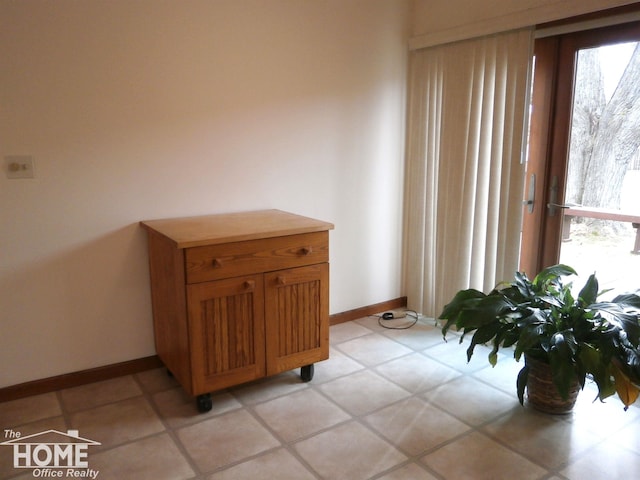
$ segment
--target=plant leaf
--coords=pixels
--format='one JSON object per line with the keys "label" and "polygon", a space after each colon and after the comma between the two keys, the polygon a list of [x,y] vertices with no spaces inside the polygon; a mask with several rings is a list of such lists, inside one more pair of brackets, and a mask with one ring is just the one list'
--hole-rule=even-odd
{"label": "plant leaf", "polygon": [[496,321],[482,326],[478,328],[472,338],[471,344],[467,350],[467,361],[470,362],[475,346],[479,344],[483,344],[487,343],[496,336],[499,332],[501,328],[504,328],[503,325]]}
{"label": "plant leaf", "polygon": [[572,268],[566,265],[558,264],[546,268],[537,274],[533,281],[534,285],[539,288],[546,284],[550,282],[555,281],[561,276],[576,275],[576,271]]}
{"label": "plant leaf", "polygon": [[517,342],[514,354],[514,357],[518,360],[524,352],[536,346],[540,345],[541,336],[544,330],[544,326],[534,324],[526,326],[521,330],[520,337]]}
{"label": "plant leaf", "polygon": [[601,313],[604,318],[617,327],[625,331],[630,342],[635,346],[640,346],[640,311],[634,311],[632,307],[612,301],[613,302],[603,302],[592,304],[587,308]]}
{"label": "plant leaf", "polygon": [[612,301],[614,303],[621,304],[631,308],[634,308],[640,310],[640,295],[632,293],[621,294],[616,296]]}
{"label": "plant leaf", "polygon": [[518,372],[517,383],[517,393],[520,404],[524,406],[524,392],[528,382],[528,378],[530,366],[526,365]]}
{"label": "plant leaf", "polygon": [[636,386],[632,384],[622,371],[615,366],[615,364],[610,364],[610,370],[615,380],[615,388],[619,397],[625,406],[624,410],[626,411],[630,405],[636,401],[640,392]]}
{"label": "plant leaf", "polygon": [[579,353],[579,360],[581,364],[581,369],[585,372],[591,374],[598,388],[598,397],[601,401],[614,394],[615,389],[605,363],[602,358],[602,352],[588,344],[584,344]]}
{"label": "plant leaf", "polygon": [[591,274],[582,290],[580,292],[578,297],[582,302],[583,306],[589,305],[595,303],[598,295],[598,282],[596,278],[595,274]]}
{"label": "plant leaf", "polygon": [[551,347],[549,353],[549,362],[551,366],[553,382],[564,401],[568,398],[570,386],[572,382],[576,377],[572,352],[568,341],[563,332],[558,332],[553,335],[551,339]]}
{"label": "plant leaf", "polygon": [[522,299],[529,298],[533,297],[533,292],[532,285],[526,274],[520,272],[516,272],[515,277],[515,281],[512,285],[518,293]]}
{"label": "plant leaf", "polygon": [[634,349],[621,345],[619,354],[612,358],[612,363],[614,363],[634,385],[640,387],[640,350]]}
{"label": "plant leaf", "polygon": [[506,332],[505,331],[504,337],[502,341],[502,345],[505,349],[512,346],[517,342],[519,337],[519,333],[517,329],[512,329]]}
{"label": "plant leaf", "polygon": [[478,301],[486,296],[484,293],[474,289],[468,289],[457,292],[451,302],[446,305],[438,318],[447,320],[441,331],[444,338],[446,338],[446,334],[454,325],[460,327],[458,322],[461,315],[465,308],[473,308]]}
{"label": "plant leaf", "polygon": [[495,350],[493,350],[489,353],[488,357],[489,363],[493,366],[491,367],[495,367],[497,363],[497,351]]}
{"label": "plant leaf", "polygon": [[459,290],[452,300],[446,305],[438,318],[441,319],[449,319],[456,318],[462,309],[468,305],[469,300],[471,300],[485,297],[485,294],[475,289]]}

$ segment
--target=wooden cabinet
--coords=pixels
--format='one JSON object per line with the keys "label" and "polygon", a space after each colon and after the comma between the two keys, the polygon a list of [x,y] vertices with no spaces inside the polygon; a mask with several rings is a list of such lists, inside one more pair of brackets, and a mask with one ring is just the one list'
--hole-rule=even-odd
{"label": "wooden cabinet", "polygon": [[196,396],[199,411],[211,409],[210,392],[300,367],[302,379],[308,381],[313,375],[313,363],[329,358],[329,296],[328,231],[334,228],[332,224],[276,210],[147,221],[142,222],[148,233],[149,260],[156,350],[162,361],[189,394]]}

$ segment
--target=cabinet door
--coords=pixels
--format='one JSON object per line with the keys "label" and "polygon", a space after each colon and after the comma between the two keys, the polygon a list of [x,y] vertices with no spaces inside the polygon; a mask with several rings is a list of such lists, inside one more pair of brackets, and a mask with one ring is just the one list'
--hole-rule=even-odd
{"label": "cabinet door", "polygon": [[270,375],[317,362],[329,358],[329,341],[328,290],[329,268],[327,263],[273,272],[265,274],[265,311],[267,366],[267,373]]}
{"label": "cabinet door", "polygon": [[194,395],[198,395],[265,376],[264,315],[263,304],[264,292],[262,275],[253,275],[197,284],[187,286],[187,297],[188,308]]}

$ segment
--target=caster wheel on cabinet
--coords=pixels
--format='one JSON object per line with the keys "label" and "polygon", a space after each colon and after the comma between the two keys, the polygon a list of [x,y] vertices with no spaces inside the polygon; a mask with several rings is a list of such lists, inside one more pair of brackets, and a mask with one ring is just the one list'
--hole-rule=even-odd
{"label": "caster wheel on cabinet", "polygon": [[310,364],[310,365],[303,366],[301,369],[300,377],[303,382],[307,382],[311,381],[314,375],[314,364]]}
{"label": "caster wheel on cabinet", "polygon": [[206,413],[212,409],[212,401],[211,394],[209,393],[207,394],[203,394],[196,397],[197,410],[201,413]]}

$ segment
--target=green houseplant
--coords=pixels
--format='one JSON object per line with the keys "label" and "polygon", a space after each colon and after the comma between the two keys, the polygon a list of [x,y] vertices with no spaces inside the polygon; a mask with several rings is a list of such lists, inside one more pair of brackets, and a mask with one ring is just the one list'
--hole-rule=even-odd
{"label": "green houseplant", "polygon": [[[598,387],[598,399],[603,400],[616,392],[626,408],[637,400],[640,383],[640,296],[633,294],[619,295],[609,302],[598,302],[598,280],[592,274],[576,298],[572,292],[572,284],[564,281],[563,277],[576,274],[574,269],[565,265],[556,265],[542,270],[532,281],[523,273],[516,273],[514,282],[498,284],[488,295],[474,289],[460,290],[446,307],[438,318],[447,321],[442,328],[444,338],[452,327],[461,332],[460,344],[468,334],[473,333],[466,357],[470,360],[478,344],[492,344],[493,348],[489,354],[489,362],[495,367],[500,348],[511,348],[517,362],[524,355],[526,361],[517,378],[517,392],[520,403],[524,405],[524,391],[528,388],[529,400],[536,407],[554,413],[566,413],[574,406],[569,394],[584,388],[586,379],[591,378]],[[555,410],[532,402],[533,367],[540,364],[549,371],[548,383],[561,400],[570,403]]]}

